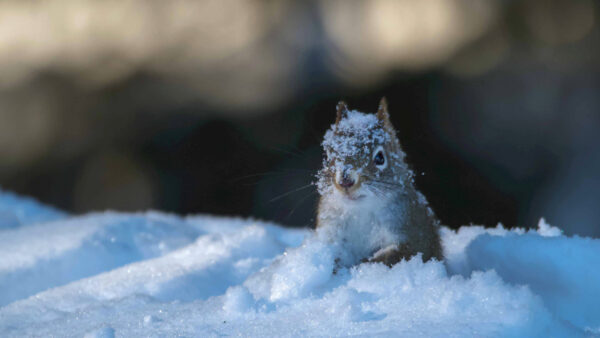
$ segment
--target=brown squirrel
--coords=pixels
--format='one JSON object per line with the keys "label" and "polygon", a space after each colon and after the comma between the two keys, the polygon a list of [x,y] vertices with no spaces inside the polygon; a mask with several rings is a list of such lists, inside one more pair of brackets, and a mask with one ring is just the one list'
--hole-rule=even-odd
{"label": "brown squirrel", "polygon": [[382,97],[377,114],[366,114],[356,111],[349,111],[346,104],[342,101],[337,104],[337,119],[325,135],[322,145],[325,152],[323,167],[319,172],[317,186],[321,196],[319,202],[317,214],[317,230],[333,231],[342,244],[347,255],[337,259],[338,264],[351,265],[366,261],[381,262],[390,266],[403,259],[407,259],[421,252],[423,261],[433,259],[442,260],[442,252],[438,230],[439,223],[425,198],[414,186],[413,174],[404,161],[405,155],[400,146],[395,130],[390,121],[386,100]]}

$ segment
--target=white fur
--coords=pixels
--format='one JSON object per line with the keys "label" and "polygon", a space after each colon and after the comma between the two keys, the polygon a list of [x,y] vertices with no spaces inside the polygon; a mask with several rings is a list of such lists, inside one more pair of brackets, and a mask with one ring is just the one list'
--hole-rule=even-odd
{"label": "white fur", "polygon": [[346,255],[340,258],[343,265],[352,265],[362,258],[371,256],[375,252],[383,248],[400,243],[404,240],[399,233],[398,224],[403,224],[398,219],[398,215],[404,215],[404,210],[398,210],[400,204],[392,202],[393,195],[387,195],[377,194],[368,187],[363,185],[355,192],[355,196],[364,196],[356,200],[352,200],[335,189],[322,197],[321,204],[321,210],[327,210],[319,215],[320,228],[318,230],[329,236],[331,241],[342,246]]}

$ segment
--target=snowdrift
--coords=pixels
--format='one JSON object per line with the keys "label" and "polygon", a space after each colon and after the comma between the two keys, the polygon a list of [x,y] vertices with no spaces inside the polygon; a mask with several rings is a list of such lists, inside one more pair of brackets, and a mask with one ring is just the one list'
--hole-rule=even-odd
{"label": "snowdrift", "polygon": [[128,337],[137,336],[342,336],[346,335],[459,337],[476,336],[600,336],[600,270],[596,259],[600,256],[600,239],[562,237],[559,230],[541,221],[536,231],[468,226],[455,231],[443,228],[442,233],[446,262],[423,262],[418,258],[402,262],[390,268],[380,264],[367,263],[332,273],[337,249],[311,230],[287,229],[266,222],[205,216],[183,217],[156,212],[130,214],[110,212],[72,216],[7,193],[0,194],[0,337],[44,336]]}

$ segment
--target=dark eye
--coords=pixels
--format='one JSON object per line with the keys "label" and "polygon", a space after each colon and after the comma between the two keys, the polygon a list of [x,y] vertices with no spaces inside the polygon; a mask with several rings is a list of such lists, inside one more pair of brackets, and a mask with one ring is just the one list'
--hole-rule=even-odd
{"label": "dark eye", "polygon": [[385,159],[384,155],[382,151],[378,151],[375,156],[373,161],[376,166],[381,166],[385,164]]}

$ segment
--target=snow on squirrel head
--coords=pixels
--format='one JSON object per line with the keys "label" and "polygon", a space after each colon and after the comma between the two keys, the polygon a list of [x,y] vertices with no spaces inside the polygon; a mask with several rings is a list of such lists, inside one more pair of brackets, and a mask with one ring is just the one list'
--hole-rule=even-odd
{"label": "snow on squirrel head", "polygon": [[337,120],[326,133],[322,143],[325,153],[323,167],[319,172],[318,190],[321,195],[338,194],[350,200],[360,200],[366,197],[377,196],[383,197],[391,192],[399,190],[405,179],[411,175],[410,171],[404,162],[404,154],[400,147],[395,130],[390,122],[386,99],[382,97],[377,114],[367,114],[352,110],[348,110],[347,104],[340,100],[337,106]]}

